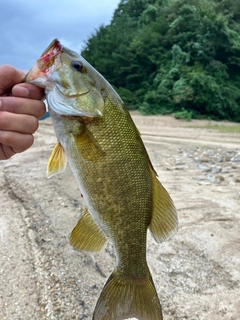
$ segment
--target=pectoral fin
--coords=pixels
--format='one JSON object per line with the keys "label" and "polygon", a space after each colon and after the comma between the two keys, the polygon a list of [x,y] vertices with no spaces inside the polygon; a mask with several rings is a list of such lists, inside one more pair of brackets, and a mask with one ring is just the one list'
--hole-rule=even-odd
{"label": "pectoral fin", "polygon": [[47,178],[49,178],[56,174],[57,174],[64,171],[66,167],[67,163],[67,161],[65,153],[63,148],[59,142],[58,142],[56,146],[54,148],[49,159],[47,169]]}
{"label": "pectoral fin", "polygon": [[70,237],[70,242],[72,246],[79,250],[84,250],[94,252],[100,251],[105,244],[108,238],[107,237],[100,228],[99,228],[86,208],[83,215],[73,230]]}
{"label": "pectoral fin", "polygon": [[177,228],[178,224],[178,220],[176,210],[172,200],[166,190],[161,184],[157,178],[155,172],[152,170],[153,192],[153,209],[151,221],[149,227],[151,233],[155,240],[159,243],[164,241],[170,238],[175,232]]}
{"label": "pectoral fin", "polygon": [[81,155],[86,159],[90,161],[96,161],[98,160],[105,155],[105,154],[99,143],[91,132],[85,125],[81,125],[81,132],[80,129],[78,134],[76,130],[73,133],[74,139],[76,143],[76,144],[81,150]]}

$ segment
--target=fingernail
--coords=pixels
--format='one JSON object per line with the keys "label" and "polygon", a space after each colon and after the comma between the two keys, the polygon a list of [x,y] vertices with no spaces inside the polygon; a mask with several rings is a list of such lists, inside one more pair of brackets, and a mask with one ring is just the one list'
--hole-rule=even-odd
{"label": "fingernail", "polygon": [[15,96],[24,97],[28,97],[29,95],[29,91],[26,87],[19,85],[17,85],[13,87],[12,91],[14,95]]}

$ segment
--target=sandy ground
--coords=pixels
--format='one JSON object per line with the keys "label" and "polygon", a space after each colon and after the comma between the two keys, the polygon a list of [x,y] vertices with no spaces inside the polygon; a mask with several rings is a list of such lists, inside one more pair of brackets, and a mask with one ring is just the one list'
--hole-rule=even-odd
{"label": "sandy ground", "polygon": [[[240,134],[221,132],[204,128],[206,121],[183,122],[167,116],[144,117],[134,113],[133,118],[139,128],[151,159],[161,181],[171,195],[177,208],[179,217],[179,228],[177,234],[168,242],[158,245],[149,235],[147,254],[149,264],[162,306],[164,316],[164,320],[206,320],[240,320]],[[53,131],[50,120],[42,121],[33,147],[25,153],[17,155],[10,160],[0,162],[0,196],[1,200],[0,229],[0,320],[61,319],[91,319],[95,304],[108,275],[114,269],[115,257],[111,243],[99,254],[92,255],[74,250],[69,243],[69,234],[80,217],[84,202],[69,169],[62,174],[47,180],[45,176],[47,161],[56,140]],[[224,123],[227,127],[232,124]]]}

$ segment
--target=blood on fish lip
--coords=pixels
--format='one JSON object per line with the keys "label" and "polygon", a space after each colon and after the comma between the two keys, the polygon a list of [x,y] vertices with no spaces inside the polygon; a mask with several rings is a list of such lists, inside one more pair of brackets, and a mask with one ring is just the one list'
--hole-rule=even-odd
{"label": "blood on fish lip", "polygon": [[56,56],[61,52],[62,48],[62,46],[58,40],[57,39],[51,48],[51,51],[49,50],[40,57],[37,62],[38,66],[43,72],[47,72],[49,68],[54,62]]}

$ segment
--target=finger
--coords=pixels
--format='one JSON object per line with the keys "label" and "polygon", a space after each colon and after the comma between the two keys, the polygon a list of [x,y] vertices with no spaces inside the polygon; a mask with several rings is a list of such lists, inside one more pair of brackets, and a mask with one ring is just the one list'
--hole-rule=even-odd
{"label": "finger", "polygon": [[10,89],[16,84],[21,82],[25,74],[23,71],[18,70],[13,67],[9,65],[4,65],[0,66],[0,95],[3,94]]}
{"label": "finger", "polygon": [[12,93],[14,96],[27,98],[34,99],[44,99],[44,90],[41,88],[39,88],[31,84],[25,83],[15,85],[12,89]]}
{"label": "finger", "polygon": [[46,107],[44,103],[40,100],[31,100],[31,99],[15,97],[11,96],[12,97],[0,97],[0,111],[5,111],[10,112],[15,114],[19,114],[32,115],[38,118],[42,117],[45,113],[46,111]]}
{"label": "finger", "polygon": [[2,144],[0,144],[0,160],[6,160],[12,157],[15,153],[13,149],[12,148],[12,147]]}
{"label": "finger", "polygon": [[0,130],[0,160],[9,159],[10,157],[16,153],[18,153],[22,152],[26,150],[32,145],[34,141],[34,137],[32,135],[28,134],[22,134],[17,132],[3,131]]}
{"label": "finger", "polygon": [[38,128],[38,123],[39,125],[37,118],[31,115],[20,114],[16,114],[9,112],[0,112],[0,130],[17,132],[21,133],[30,134],[34,133]]}

